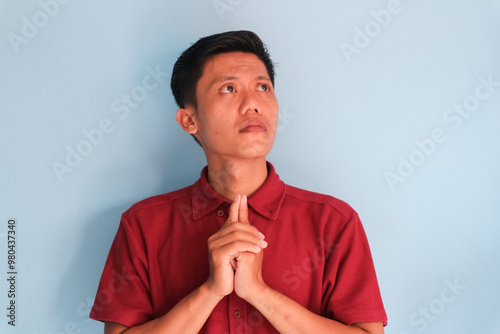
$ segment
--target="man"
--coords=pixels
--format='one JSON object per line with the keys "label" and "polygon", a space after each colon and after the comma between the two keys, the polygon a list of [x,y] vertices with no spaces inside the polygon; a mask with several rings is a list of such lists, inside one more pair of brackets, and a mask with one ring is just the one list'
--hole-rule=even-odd
{"label": "man", "polygon": [[274,143],[278,119],[278,104],[274,90],[274,69],[266,48],[253,32],[237,31],[209,36],[201,39],[182,54],[174,66],[171,84],[174,96],[179,106],[176,117],[183,130],[195,137],[206,154],[207,164],[198,181],[190,187],[141,201],[124,213],[102,276],[91,317],[105,322],[105,333],[354,333],[382,333],[386,320],[368,244],[358,216],[346,203],[329,196],[314,193],[285,185],[265,158]]}

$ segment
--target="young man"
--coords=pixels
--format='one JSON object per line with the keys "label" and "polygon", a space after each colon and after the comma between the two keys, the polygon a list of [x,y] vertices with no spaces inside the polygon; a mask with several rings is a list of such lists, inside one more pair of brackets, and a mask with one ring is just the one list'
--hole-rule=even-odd
{"label": "young man", "polygon": [[180,108],[176,118],[183,130],[194,136],[204,149],[208,161],[199,180],[190,187],[141,201],[124,213],[104,269],[91,317],[105,322],[105,333],[348,333],[382,333],[387,320],[381,299],[369,248],[362,226],[356,213],[345,203],[332,197],[302,190],[284,184],[266,158],[274,142],[278,118],[278,104],[274,90],[274,68],[266,49],[254,32],[236,31],[209,36],[201,39],[182,54],[174,66],[171,84],[174,96]]}

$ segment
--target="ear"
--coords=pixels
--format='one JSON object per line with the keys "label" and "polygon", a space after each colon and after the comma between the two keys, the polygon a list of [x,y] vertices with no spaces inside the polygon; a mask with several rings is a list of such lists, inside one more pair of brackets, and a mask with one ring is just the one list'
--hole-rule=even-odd
{"label": "ear", "polygon": [[182,108],[177,111],[176,115],[176,119],[179,124],[184,131],[190,134],[194,134],[198,131],[195,114],[193,109],[191,108]]}

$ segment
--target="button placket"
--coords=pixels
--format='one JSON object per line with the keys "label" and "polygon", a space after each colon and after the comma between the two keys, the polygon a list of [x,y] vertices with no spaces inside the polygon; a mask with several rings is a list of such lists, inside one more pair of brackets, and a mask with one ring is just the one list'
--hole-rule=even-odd
{"label": "button placket", "polygon": [[244,334],[248,333],[247,312],[247,303],[242,299],[236,295],[234,292],[229,295],[228,315],[229,319],[230,333],[239,333]]}

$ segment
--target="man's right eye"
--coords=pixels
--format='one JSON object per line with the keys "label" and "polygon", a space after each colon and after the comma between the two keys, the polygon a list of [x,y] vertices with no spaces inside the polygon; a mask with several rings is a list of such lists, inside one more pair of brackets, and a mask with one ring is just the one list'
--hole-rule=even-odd
{"label": "man's right eye", "polygon": [[222,93],[230,93],[234,92],[234,90],[233,86],[229,85],[224,87],[221,90]]}

